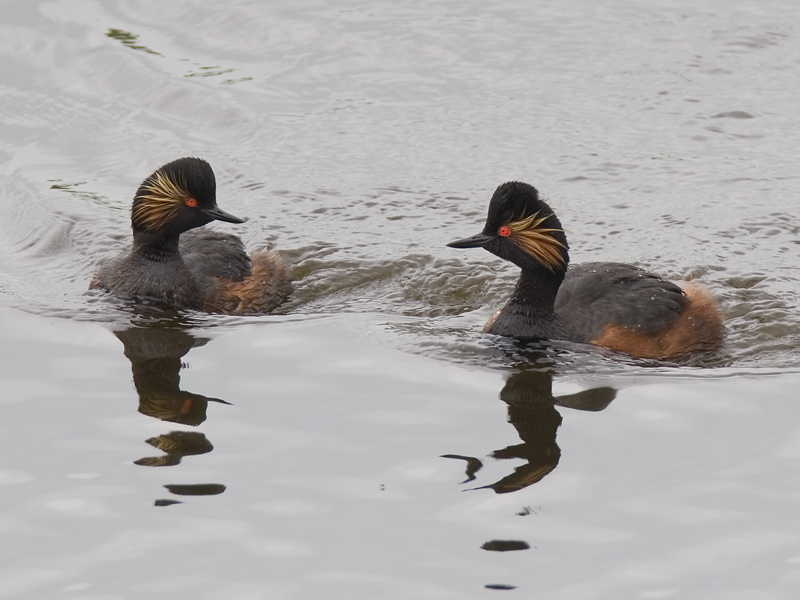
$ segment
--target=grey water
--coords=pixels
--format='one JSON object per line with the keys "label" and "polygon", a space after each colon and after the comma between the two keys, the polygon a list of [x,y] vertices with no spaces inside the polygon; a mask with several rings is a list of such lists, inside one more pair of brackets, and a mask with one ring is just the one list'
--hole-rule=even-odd
{"label": "grey water", "polygon": [[[787,0],[704,2],[568,1],[228,2],[82,0],[6,1],[0,4],[0,488],[0,598],[134,599],[146,596],[242,599],[531,597],[561,599],[790,599],[800,590],[800,301],[800,181],[797,170],[800,141],[800,5]],[[635,263],[678,281],[701,279],[718,299],[726,318],[727,342],[719,355],[686,365],[638,361],[597,349],[557,342],[535,349],[480,335],[482,324],[503,302],[516,281],[516,268],[480,250],[453,250],[446,242],[479,232],[493,188],[511,178],[537,185],[566,226],[573,261],[608,260]],[[230,317],[129,306],[86,291],[94,269],[128,243],[130,199],[141,180],[161,164],[184,155],[204,157],[216,170],[219,206],[249,221],[213,226],[279,252],[291,266],[296,288],[290,301],[270,316]]]}

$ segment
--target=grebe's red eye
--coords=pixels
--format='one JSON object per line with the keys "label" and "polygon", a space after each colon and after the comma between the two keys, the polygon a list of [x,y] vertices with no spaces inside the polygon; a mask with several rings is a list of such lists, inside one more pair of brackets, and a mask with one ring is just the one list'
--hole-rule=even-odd
{"label": "grebe's red eye", "polygon": [[511,233],[511,229],[507,226],[501,226],[498,230],[498,234],[503,237],[508,237]]}
{"label": "grebe's red eye", "polygon": [[194,198],[190,197],[186,199],[186,205],[190,207],[196,207],[197,205],[197,200]]}

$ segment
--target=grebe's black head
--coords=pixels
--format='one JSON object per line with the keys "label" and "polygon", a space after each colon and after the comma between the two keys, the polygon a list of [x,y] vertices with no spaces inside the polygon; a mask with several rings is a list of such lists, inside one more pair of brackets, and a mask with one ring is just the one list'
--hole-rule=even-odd
{"label": "grebe's black head", "polygon": [[132,208],[132,226],[135,231],[143,231],[167,236],[176,235],[216,220],[240,224],[244,221],[220,209],[216,203],[216,190],[214,173],[210,165],[204,160],[197,158],[181,158],[162,166],[142,182],[134,198]]}
{"label": "grebe's black head", "polygon": [[456,248],[482,247],[503,259],[511,261],[523,269],[542,268],[563,276],[569,260],[567,239],[559,221],[548,204],[539,198],[537,190],[527,183],[513,181],[499,185],[490,202],[486,223],[482,232],[472,237],[452,242],[447,245]]}

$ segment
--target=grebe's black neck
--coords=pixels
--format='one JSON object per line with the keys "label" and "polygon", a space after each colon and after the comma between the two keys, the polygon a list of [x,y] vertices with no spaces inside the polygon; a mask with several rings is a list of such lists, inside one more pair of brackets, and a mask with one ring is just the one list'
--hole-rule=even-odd
{"label": "grebe's black neck", "polygon": [[555,300],[564,275],[564,271],[554,272],[541,268],[527,268],[522,270],[518,283],[506,305],[486,327],[485,332],[512,337],[523,340],[536,339],[571,339],[567,326],[555,312]]}
{"label": "grebe's black neck", "polygon": [[159,262],[180,259],[179,244],[180,234],[166,235],[133,228],[133,253],[138,255],[148,260]]}
{"label": "grebe's black neck", "polygon": [[521,269],[520,277],[508,303],[526,306],[532,314],[554,315],[555,300],[560,286],[564,278],[564,272],[552,272],[544,268]]}

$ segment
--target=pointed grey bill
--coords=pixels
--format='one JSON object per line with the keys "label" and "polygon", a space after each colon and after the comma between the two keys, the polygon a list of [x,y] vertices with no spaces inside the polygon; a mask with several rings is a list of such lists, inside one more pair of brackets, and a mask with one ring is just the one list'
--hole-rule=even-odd
{"label": "pointed grey bill", "polygon": [[483,247],[495,237],[482,232],[471,237],[451,242],[447,244],[448,247],[457,248],[470,248]]}
{"label": "pointed grey bill", "polygon": [[212,208],[208,209],[203,209],[202,212],[206,215],[214,220],[223,221],[233,223],[240,224],[245,222],[244,220],[228,213],[219,208],[217,205]]}

